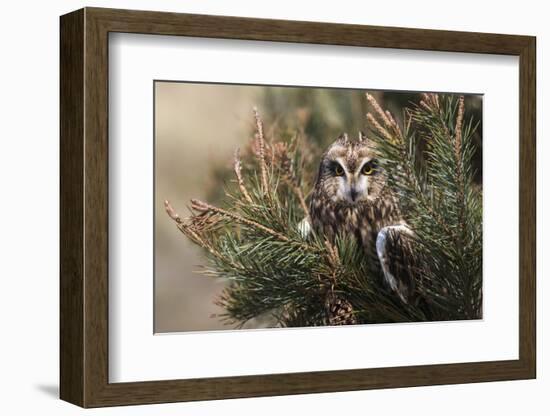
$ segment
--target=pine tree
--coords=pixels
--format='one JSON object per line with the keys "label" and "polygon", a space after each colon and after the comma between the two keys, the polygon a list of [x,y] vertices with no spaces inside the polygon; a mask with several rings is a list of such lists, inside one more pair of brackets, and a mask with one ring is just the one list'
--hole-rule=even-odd
{"label": "pine tree", "polygon": [[182,233],[205,250],[209,261],[204,270],[205,275],[229,281],[216,302],[226,311],[221,318],[230,324],[239,326],[256,317],[271,316],[283,327],[468,319],[480,318],[482,313],[482,191],[475,183],[472,159],[475,151],[473,134],[477,126],[472,118],[465,122],[464,98],[451,95],[423,94],[420,102],[405,109],[402,126],[367,93],[367,100],[372,110],[367,116],[369,139],[375,144],[381,165],[388,173],[388,184],[399,197],[404,215],[414,234],[413,244],[417,259],[414,273],[418,301],[406,304],[383,285],[377,259],[366,258],[354,239],[338,239],[333,245],[313,232],[304,238],[303,228],[309,215],[306,197],[310,172],[305,164],[307,147],[296,136],[290,141],[265,140],[263,123],[254,109],[256,131],[251,160],[242,161],[237,148],[234,160],[235,183],[227,188],[222,203],[217,206],[198,200],[191,200],[192,215],[182,219],[166,200],[166,210]]}

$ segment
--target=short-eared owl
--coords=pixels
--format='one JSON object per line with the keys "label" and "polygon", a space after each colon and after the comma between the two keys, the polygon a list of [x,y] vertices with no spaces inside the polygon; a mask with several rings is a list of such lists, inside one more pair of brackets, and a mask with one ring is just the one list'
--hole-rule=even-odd
{"label": "short-eared owl", "polygon": [[314,231],[331,241],[338,235],[356,238],[368,257],[374,252],[378,258],[385,281],[391,290],[395,292],[403,302],[407,303],[411,298],[414,286],[407,273],[403,273],[403,249],[397,246],[412,234],[402,217],[397,198],[391,191],[386,182],[387,175],[378,162],[374,147],[369,145],[368,139],[361,133],[358,140],[351,140],[344,134],[331,144],[322,156],[316,181],[310,202],[311,225]]}

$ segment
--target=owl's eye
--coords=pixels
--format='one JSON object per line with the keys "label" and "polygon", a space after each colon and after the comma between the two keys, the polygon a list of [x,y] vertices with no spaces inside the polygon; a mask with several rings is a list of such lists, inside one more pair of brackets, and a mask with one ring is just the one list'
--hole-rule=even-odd
{"label": "owl's eye", "polygon": [[367,163],[362,167],[361,172],[364,175],[372,175],[375,171],[376,168],[374,164],[369,162],[370,163]]}
{"label": "owl's eye", "polygon": [[341,165],[337,164],[334,168],[334,172],[336,176],[343,176],[344,174],[344,170]]}

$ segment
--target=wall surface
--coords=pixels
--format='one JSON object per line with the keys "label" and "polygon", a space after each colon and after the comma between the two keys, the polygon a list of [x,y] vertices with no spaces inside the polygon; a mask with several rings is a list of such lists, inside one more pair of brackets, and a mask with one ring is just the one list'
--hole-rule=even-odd
{"label": "wall surface", "polygon": [[59,53],[58,16],[84,6],[96,6],[302,20],[537,35],[538,61],[538,242],[538,380],[315,395],[222,401],[205,403],[173,404],[87,411],[88,414],[117,415],[151,414],[160,415],[263,414],[270,415],[310,413],[333,415],[344,413],[447,415],[513,415],[517,414],[546,415],[550,409],[550,363],[544,352],[549,331],[546,321],[549,313],[543,302],[550,299],[544,273],[549,263],[544,257],[544,243],[548,241],[549,223],[542,218],[543,209],[548,207],[548,188],[543,194],[543,185],[550,171],[542,165],[550,161],[550,146],[544,141],[543,120],[550,95],[547,60],[550,55],[550,34],[544,2],[534,0],[487,2],[468,0],[444,6],[440,1],[424,1],[362,2],[343,0],[336,2],[302,2],[282,0],[269,2],[237,0],[223,3],[215,0],[174,1],[128,0],[114,2],[54,0],[47,2],[4,2],[0,19],[2,54],[1,66],[0,131],[3,147],[0,153],[0,181],[3,197],[0,207],[0,239],[2,251],[0,265],[0,313],[3,332],[0,357],[1,413],[8,415],[33,413],[63,415],[80,414],[83,410],[58,400],[58,212],[59,172],[58,123]]}

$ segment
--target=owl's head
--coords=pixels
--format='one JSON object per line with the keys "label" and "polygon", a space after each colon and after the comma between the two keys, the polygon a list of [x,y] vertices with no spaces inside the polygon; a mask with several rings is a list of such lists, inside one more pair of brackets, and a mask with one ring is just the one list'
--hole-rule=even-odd
{"label": "owl's head", "polygon": [[361,132],[358,140],[350,140],[346,134],[339,136],[328,148],[323,155],[320,165],[317,181],[317,190],[321,192],[334,203],[349,205],[371,203],[375,201],[381,196],[381,192],[384,187],[386,180],[381,168],[378,163],[374,147],[370,146],[366,137]]}

